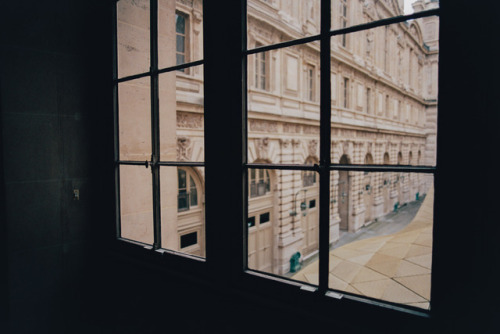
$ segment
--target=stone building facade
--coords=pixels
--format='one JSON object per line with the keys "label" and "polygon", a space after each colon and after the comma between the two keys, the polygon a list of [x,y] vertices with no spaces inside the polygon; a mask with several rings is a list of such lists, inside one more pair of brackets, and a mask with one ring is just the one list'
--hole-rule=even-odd
{"label": "stone building facade", "polygon": [[[434,165],[436,152],[438,37],[437,18],[428,18],[332,37],[331,79],[332,137],[332,163],[352,164]],[[319,161],[319,117],[320,71],[319,41],[255,54],[248,57],[248,161],[277,164],[313,164]],[[250,268],[282,275],[290,270],[290,258],[299,251],[302,259],[312,256],[318,252],[319,186],[314,172],[250,169],[249,176],[248,262]],[[337,241],[342,230],[352,232],[426,193],[433,179],[422,174],[346,172],[331,172],[330,242]],[[182,70],[160,76],[160,122],[162,155],[176,161],[203,161],[203,65]],[[204,256],[204,167],[167,167],[162,169],[162,232],[165,248]],[[320,1],[248,0],[248,49],[319,34]],[[178,64],[202,59],[202,2],[198,0],[177,0],[173,9],[174,2],[158,1],[165,14],[165,31],[159,30],[160,40],[177,48],[165,48],[160,54],[160,65],[171,66],[174,58]],[[333,0],[332,5],[332,29],[338,29],[402,14],[403,0]],[[127,224],[122,211],[122,232],[126,230],[131,240],[143,240],[148,232],[134,213]],[[418,0],[413,5],[416,11],[436,7],[436,1]],[[124,54],[134,51],[126,40],[121,46]],[[162,90],[162,81],[165,87],[176,88]]]}

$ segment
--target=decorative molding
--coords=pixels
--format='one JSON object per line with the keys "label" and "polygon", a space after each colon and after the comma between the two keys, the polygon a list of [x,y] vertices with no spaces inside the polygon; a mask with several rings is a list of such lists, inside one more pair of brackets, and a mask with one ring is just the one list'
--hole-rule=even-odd
{"label": "decorative molding", "polygon": [[191,158],[192,149],[191,145],[191,141],[189,138],[185,137],[178,137],[177,140],[177,160],[182,161],[189,161]]}
{"label": "decorative molding", "polygon": [[309,126],[305,125],[304,124],[303,129],[304,134],[319,134],[320,130],[319,127],[315,126]]}
{"label": "decorative molding", "polygon": [[269,147],[269,138],[259,138],[255,139],[255,147],[256,151],[257,159],[268,159]]}
{"label": "decorative molding", "polygon": [[201,114],[186,113],[182,112],[178,112],[177,115],[177,127],[180,128],[202,128],[203,124],[203,115]]}
{"label": "decorative molding", "polygon": [[302,142],[298,139],[292,139],[291,142],[294,148],[295,147],[299,147],[301,143]]}
{"label": "decorative molding", "polygon": [[257,120],[250,120],[250,130],[252,131],[256,131],[272,133],[277,133],[278,131],[278,126],[277,122],[273,122]]}
{"label": "decorative molding", "polygon": [[285,133],[289,133],[300,134],[302,126],[300,124],[284,123],[283,126],[283,132]]}
{"label": "decorative molding", "polygon": [[284,148],[288,148],[289,144],[290,146],[291,140],[289,139],[280,139],[279,141],[282,147]]}
{"label": "decorative molding", "polygon": [[318,141],[315,139],[308,141],[308,152],[310,156],[317,156]]}
{"label": "decorative molding", "polygon": [[177,2],[189,7],[193,7],[193,0],[177,0]]}

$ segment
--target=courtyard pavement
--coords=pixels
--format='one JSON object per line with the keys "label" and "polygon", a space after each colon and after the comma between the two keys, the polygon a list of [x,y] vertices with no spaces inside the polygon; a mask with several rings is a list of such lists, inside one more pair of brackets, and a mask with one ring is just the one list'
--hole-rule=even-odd
{"label": "courtyard pavement", "polygon": [[[348,233],[342,236],[330,252],[329,274],[329,287],[333,289],[371,297],[387,301],[428,309],[430,304],[433,204],[433,189],[430,189],[413,219],[401,229],[401,223],[405,219],[398,219],[396,213],[388,215],[359,233]],[[312,260],[290,278],[318,285],[318,260]],[[411,207],[405,212],[411,216]]]}

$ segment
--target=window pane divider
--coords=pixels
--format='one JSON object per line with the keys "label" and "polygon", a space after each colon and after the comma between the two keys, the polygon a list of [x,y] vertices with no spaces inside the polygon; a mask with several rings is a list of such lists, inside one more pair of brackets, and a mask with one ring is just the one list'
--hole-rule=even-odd
{"label": "window pane divider", "polygon": [[399,23],[424,17],[433,16],[438,16],[441,9],[437,8],[435,9],[427,10],[407,15],[396,16],[375,21],[367,23],[352,26],[340,29],[333,30],[329,32],[329,36],[334,36],[356,32],[365,30],[385,26],[392,24]]}
{"label": "window pane divider", "polygon": [[150,66],[151,78],[151,123],[152,149],[151,164],[153,197],[153,227],[154,237],[153,250],[161,248],[161,222],[160,189],[160,172],[157,162],[160,155],[160,140],[159,117],[159,89],[158,66],[158,0],[150,0],[150,44],[151,62]]}
{"label": "window pane divider", "polygon": [[320,46],[320,135],[319,156],[320,160],[319,169],[319,207],[319,275],[318,279],[319,283],[318,294],[324,294],[328,291],[329,271],[329,250],[330,228],[329,224],[330,218],[330,172],[329,167],[331,163],[331,84],[330,80],[331,72],[331,44],[330,37],[328,33],[331,28],[331,0],[321,0],[320,35],[321,33]]}
{"label": "window pane divider", "polygon": [[202,65],[204,64],[204,60],[197,60],[199,61],[195,61],[182,64],[170,67],[159,69],[157,71],[158,74],[166,73],[175,71],[191,67]]}
{"label": "window pane divider", "polygon": [[171,72],[178,70],[179,70],[190,67],[202,65],[204,64],[204,60],[197,60],[199,61],[195,61],[186,63],[179,65],[164,68],[155,70],[151,68],[151,71],[146,72],[119,78],[114,77],[114,81],[115,83],[119,83],[133,80],[145,77],[147,77],[154,74],[159,74]]}
{"label": "window pane divider", "polygon": [[[113,27],[112,36],[112,51],[113,65],[112,69],[113,89],[113,97],[114,139],[114,161],[119,161],[119,125],[118,114],[119,116],[118,107],[118,84],[116,81],[118,74],[118,46],[117,38],[118,40],[117,25],[117,1],[111,7]],[[114,236],[118,239],[121,235],[121,217],[120,210],[121,212],[120,203],[120,169],[118,164],[116,164],[114,170],[114,174],[115,208],[115,232]]]}
{"label": "window pane divider", "polygon": [[315,170],[319,170],[319,166],[318,165],[294,164],[276,164],[256,163],[249,163],[244,165],[246,168],[259,169],[264,169],[285,170]]}

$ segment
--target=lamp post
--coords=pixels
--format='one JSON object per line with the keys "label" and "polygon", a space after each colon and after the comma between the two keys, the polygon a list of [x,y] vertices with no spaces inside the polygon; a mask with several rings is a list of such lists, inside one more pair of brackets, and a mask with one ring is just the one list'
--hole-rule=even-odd
{"label": "lamp post", "polygon": [[307,211],[306,196],[307,189],[302,189],[298,191],[297,192],[294,196],[292,210],[289,212],[290,216],[295,217],[297,214],[296,207],[296,203],[298,194],[302,191],[303,193],[303,199],[301,203],[300,204],[300,208],[302,212],[303,216],[305,216],[307,215]]}

